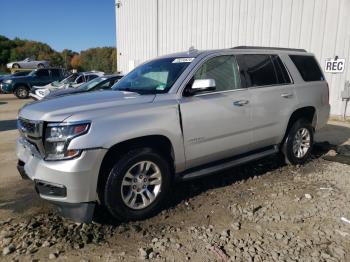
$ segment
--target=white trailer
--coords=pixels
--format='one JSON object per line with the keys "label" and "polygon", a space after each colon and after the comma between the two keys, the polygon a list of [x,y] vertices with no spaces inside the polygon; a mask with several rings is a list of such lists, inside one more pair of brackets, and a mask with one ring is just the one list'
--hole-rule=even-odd
{"label": "white trailer", "polygon": [[[347,80],[350,80],[350,0],[116,0],[115,5],[116,10],[118,65],[118,70],[125,74],[139,64],[144,61],[164,54],[187,50],[191,45],[198,49],[211,49],[226,48],[244,45],[270,46],[279,47],[302,48],[314,53],[320,62],[330,86],[331,115],[343,115],[345,104],[341,95]],[[349,108],[346,115],[350,115]]]}

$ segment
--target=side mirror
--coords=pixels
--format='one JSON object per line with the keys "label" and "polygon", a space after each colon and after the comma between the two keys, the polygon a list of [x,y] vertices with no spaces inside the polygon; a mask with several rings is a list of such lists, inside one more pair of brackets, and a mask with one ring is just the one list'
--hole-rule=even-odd
{"label": "side mirror", "polygon": [[189,92],[192,95],[196,95],[194,94],[205,92],[212,91],[216,90],[216,84],[214,79],[198,79],[194,81]]}

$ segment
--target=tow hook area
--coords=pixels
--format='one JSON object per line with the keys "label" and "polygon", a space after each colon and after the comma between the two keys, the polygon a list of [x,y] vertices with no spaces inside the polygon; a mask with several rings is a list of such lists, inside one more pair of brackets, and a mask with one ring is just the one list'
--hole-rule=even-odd
{"label": "tow hook area", "polygon": [[24,161],[18,160],[17,167],[17,169],[23,180],[24,179],[29,179],[29,178],[24,169],[24,164],[26,163],[22,162]]}

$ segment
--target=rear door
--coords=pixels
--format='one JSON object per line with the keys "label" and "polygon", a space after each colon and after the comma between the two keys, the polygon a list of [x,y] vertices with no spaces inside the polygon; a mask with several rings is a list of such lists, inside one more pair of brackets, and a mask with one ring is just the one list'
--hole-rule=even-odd
{"label": "rear door", "polygon": [[196,79],[214,79],[216,83],[216,90],[211,92],[203,93],[192,96],[183,96],[180,101],[180,107],[183,126],[184,143],[186,159],[186,167],[189,168],[210,162],[226,158],[249,151],[252,133],[251,131],[249,95],[248,90],[241,85],[239,73],[235,57],[231,55],[223,55],[208,59],[197,71],[190,82]]}
{"label": "rear door", "polygon": [[280,56],[273,54],[246,54],[237,56],[239,66],[243,69],[250,95],[251,110],[252,116],[251,115],[253,134],[252,148],[256,149],[278,144],[280,143],[284,135],[286,124],[290,116],[291,112],[296,106],[296,97],[293,82]]}

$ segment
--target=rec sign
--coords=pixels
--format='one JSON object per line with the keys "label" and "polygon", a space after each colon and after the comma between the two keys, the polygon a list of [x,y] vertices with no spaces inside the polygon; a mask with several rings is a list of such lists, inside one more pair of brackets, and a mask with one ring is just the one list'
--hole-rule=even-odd
{"label": "rec sign", "polygon": [[336,56],[337,57],[333,58],[326,59],[325,64],[325,72],[328,73],[343,73],[345,68],[345,58],[339,58]]}

